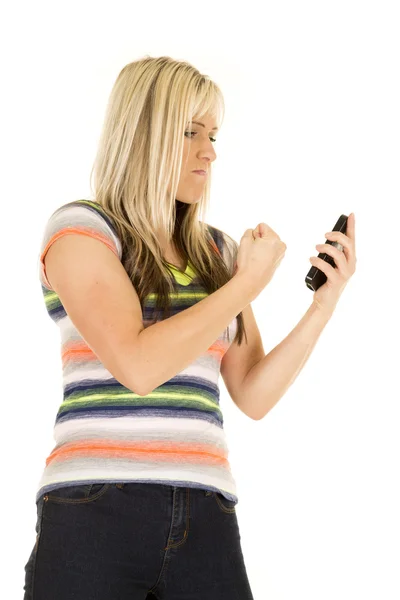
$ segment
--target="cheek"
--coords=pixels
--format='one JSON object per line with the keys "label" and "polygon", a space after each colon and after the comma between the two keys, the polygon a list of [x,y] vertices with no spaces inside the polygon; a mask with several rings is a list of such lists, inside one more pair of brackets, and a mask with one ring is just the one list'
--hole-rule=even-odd
{"label": "cheek", "polygon": [[190,167],[191,163],[190,149],[188,146],[184,146],[182,154],[181,168],[184,172],[191,168]]}
{"label": "cheek", "polygon": [[192,147],[191,146],[186,140],[183,146],[183,160],[184,162],[187,157],[189,159]]}

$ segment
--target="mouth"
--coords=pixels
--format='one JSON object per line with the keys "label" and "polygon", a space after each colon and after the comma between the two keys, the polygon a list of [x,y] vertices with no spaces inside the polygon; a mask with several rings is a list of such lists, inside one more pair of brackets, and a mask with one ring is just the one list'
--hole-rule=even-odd
{"label": "mouth", "polygon": [[208,176],[207,175],[207,172],[203,170],[196,170],[192,172],[199,175],[200,175],[204,177]]}

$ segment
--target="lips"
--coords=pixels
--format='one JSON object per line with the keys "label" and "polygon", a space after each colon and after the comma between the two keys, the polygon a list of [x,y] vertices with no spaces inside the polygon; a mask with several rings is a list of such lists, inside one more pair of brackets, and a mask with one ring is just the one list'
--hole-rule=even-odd
{"label": "lips", "polygon": [[193,172],[203,176],[207,175],[207,172],[204,170],[194,170]]}

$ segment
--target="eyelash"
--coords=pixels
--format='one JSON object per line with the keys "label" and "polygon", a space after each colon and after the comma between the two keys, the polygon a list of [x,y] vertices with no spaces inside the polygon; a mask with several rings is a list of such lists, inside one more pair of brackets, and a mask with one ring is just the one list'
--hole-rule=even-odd
{"label": "eyelash", "polygon": [[[190,132],[185,132],[185,136],[187,134],[197,134],[197,132],[192,132],[188,131]],[[215,142],[217,141],[216,138],[210,138],[212,142],[216,143]],[[192,139],[191,137],[190,139]]]}

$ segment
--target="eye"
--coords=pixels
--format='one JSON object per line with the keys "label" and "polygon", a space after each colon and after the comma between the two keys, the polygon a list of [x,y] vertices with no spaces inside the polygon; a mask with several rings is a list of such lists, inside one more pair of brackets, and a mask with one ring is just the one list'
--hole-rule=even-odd
{"label": "eye", "polygon": [[[192,132],[189,131],[185,132],[185,136],[187,134],[191,135],[189,134],[193,134],[197,135],[197,132]],[[213,143],[214,143],[218,140],[215,138],[210,138]]]}

